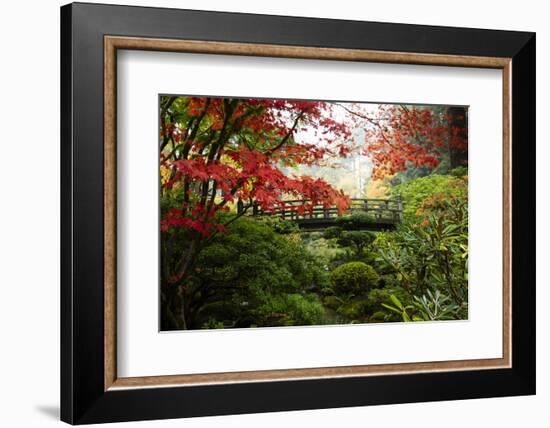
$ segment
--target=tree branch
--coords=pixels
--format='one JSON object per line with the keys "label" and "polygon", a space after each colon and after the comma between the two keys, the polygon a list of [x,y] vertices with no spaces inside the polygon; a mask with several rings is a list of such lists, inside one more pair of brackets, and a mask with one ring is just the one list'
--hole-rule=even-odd
{"label": "tree branch", "polygon": [[290,138],[294,132],[297,126],[299,121],[303,116],[305,114],[305,110],[302,110],[296,117],[293,124],[291,128],[282,140],[274,147],[266,151],[265,154],[268,158],[269,157],[275,152],[281,148]]}
{"label": "tree branch", "polygon": [[356,112],[339,103],[334,103],[339,106],[351,114],[366,120],[370,123],[375,126],[380,130],[382,138],[383,138],[385,142],[393,148],[396,149],[395,145],[391,142],[385,134],[385,132],[381,125],[380,125],[379,121],[369,117]]}

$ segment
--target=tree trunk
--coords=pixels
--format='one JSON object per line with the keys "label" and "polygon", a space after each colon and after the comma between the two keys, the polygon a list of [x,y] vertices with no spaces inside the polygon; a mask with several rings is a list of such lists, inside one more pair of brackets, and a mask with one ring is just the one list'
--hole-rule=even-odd
{"label": "tree trunk", "polygon": [[449,107],[446,113],[450,116],[449,125],[449,148],[450,170],[460,166],[468,166],[468,130],[467,107]]}

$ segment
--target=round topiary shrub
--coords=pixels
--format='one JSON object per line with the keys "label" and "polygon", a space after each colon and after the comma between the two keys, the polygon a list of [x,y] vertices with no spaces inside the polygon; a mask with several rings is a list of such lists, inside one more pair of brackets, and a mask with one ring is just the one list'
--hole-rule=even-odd
{"label": "round topiary shrub", "polygon": [[379,276],[372,266],[362,262],[352,262],[341,265],[331,272],[331,281],[333,290],[338,294],[346,294],[350,293],[357,294],[365,294],[378,282]]}

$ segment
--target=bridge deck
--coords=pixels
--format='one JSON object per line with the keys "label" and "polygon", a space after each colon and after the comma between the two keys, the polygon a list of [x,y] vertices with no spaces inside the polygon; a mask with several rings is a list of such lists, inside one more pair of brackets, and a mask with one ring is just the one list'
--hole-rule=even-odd
{"label": "bridge deck", "polygon": [[[263,211],[258,205],[253,205],[251,215],[256,216],[278,216],[286,220],[293,221],[302,229],[312,231],[321,230],[338,224],[337,219],[342,218],[335,206],[330,207],[326,207],[322,205],[308,206],[308,201],[298,200],[284,201],[284,206],[275,208],[270,211]],[[397,224],[401,222],[403,205],[400,198],[390,199],[352,199],[351,205],[344,215],[350,215],[358,213],[363,213],[368,214],[360,221],[354,221],[350,227],[359,230],[382,230],[394,228]]]}

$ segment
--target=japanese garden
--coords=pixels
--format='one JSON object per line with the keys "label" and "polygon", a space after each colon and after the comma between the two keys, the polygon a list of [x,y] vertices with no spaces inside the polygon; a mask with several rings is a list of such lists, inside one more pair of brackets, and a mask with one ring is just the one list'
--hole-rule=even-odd
{"label": "japanese garden", "polygon": [[215,329],[460,320],[468,319],[468,109],[464,106],[389,104],[350,102],[163,95],[159,97],[160,253],[160,329],[165,330]]}

